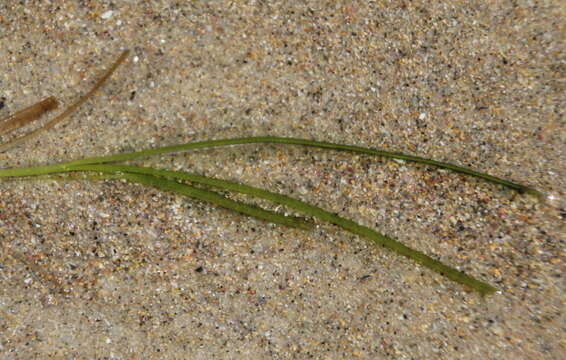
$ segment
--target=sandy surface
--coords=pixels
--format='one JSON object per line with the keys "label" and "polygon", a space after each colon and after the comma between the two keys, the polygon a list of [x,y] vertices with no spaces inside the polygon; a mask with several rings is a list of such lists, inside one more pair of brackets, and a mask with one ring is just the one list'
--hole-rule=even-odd
{"label": "sandy surface", "polygon": [[293,147],[254,145],[148,159],[145,164],[194,171],[251,184],[306,200],[390,235],[496,286],[500,292],[485,299],[413,262],[324,223],[310,233],[273,225],[153,189],[117,182],[0,180],[0,359],[8,359],[466,359],[564,359],[564,307],[565,130],[562,105],[565,101],[564,8],[556,1],[448,1],[432,5],[425,1],[315,2],[269,5],[264,1],[178,1],[152,1],[143,6],[124,1],[4,2],[0,6],[0,118],[53,94],[66,106],[83,94],[125,47],[132,53],[103,89],[62,126],[0,155],[0,167],[19,167],[205,139],[254,135],[292,136],[401,151],[464,165],[534,187],[547,195],[546,203],[480,181],[427,167],[368,157]]}

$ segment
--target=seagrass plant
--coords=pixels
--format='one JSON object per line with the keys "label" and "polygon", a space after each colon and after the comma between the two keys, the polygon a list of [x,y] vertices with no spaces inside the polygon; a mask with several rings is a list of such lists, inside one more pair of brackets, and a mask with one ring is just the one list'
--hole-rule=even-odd
{"label": "seagrass plant", "polygon": [[[294,138],[262,136],[203,141],[106,156],[86,158],[67,162],[35,167],[0,169],[0,177],[15,177],[49,175],[57,175],[73,172],[87,172],[97,174],[96,178],[120,179],[153,187],[203,201],[260,219],[275,223],[307,230],[313,227],[309,217],[328,222],[364,238],[376,245],[382,246],[411,259],[419,264],[484,295],[495,293],[496,288],[456,269],[444,264],[421,252],[413,249],[392,238],[360,224],[299,200],[255,187],[187,172],[127,165],[121,165],[120,162],[147,157],[206,148],[256,143],[273,143],[314,147],[396,159],[429,165],[475,177],[503,186],[520,193],[529,193],[540,198],[541,194],[536,190],[519,184],[453,164],[395,152],[389,152],[362,147]],[[10,142],[0,145],[0,151],[4,151],[54,126],[65,119],[92,95],[127,57],[125,50],[89,92],[44,126]],[[44,113],[56,107],[57,103],[53,98],[49,98],[29,107],[0,122],[0,136],[3,129],[16,129],[34,121]],[[305,215],[306,217],[288,216],[227,198],[208,188],[215,188],[225,191],[242,193],[250,196],[267,200],[285,206]]]}

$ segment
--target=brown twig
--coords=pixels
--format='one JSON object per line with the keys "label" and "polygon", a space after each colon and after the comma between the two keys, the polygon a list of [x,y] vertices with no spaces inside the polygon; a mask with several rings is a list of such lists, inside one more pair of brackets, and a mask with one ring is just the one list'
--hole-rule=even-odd
{"label": "brown twig", "polygon": [[14,130],[22,127],[36,120],[49,111],[57,108],[59,104],[55,97],[51,96],[40,101],[1,120],[0,121],[0,136],[5,135]]}
{"label": "brown twig", "polygon": [[50,129],[67,118],[67,117],[90,98],[105,82],[114,72],[117,68],[126,58],[129,52],[128,50],[124,50],[120,56],[98,81],[96,83],[91,90],[74,103],[68,107],[59,115],[39,128],[27,134],[3,144],[0,147],[0,152],[3,152],[17,145]]}

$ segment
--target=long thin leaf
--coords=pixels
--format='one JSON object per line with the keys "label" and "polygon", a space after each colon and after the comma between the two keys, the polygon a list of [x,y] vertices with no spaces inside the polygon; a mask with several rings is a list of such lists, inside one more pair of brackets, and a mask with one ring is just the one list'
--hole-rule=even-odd
{"label": "long thin leaf", "polygon": [[484,295],[493,293],[497,290],[490,285],[442,263],[421,252],[408,247],[400,242],[366,227],[317,207],[293,198],[258,188],[232,182],[179,171],[174,171],[134,166],[112,165],[83,165],[81,166],[68,166],[66,171],[92,171],[118,173],[124,173],[125,177],[134,174],[142,174],[190,181],[241,193],[268,200],[284,205],[308,215],[333,224],[362,237],[368,239],[375,244],[385,247],[413,260],[422,265],[444,276]]}
{"label": "long thin leaf", "polygon": [[538,191],[532,188],[497,177],[453,164],[396,152],[390,152],[355,146],[293,138],[264,136],[204,141],[156,148],[133,152],[106,156],[86,158],[58,164],[21,169],[0,169],[0,177],[13,176],[22,176],[43,174],[60,171],[66,167],[81,165],[116,162],[162,154],[214,147],[258,143],[275,143],[299,145],[351,152],[396,159],[425,164],[479,178],[492,183],[499,184],[522,193],[528,193],[542,199],[543,195]]}
{"label": "long thin leaf", "polygon": [[117,169],[119,167],[112,167],[105,165],[97,165],[97,171],[113,174],[112,179],[124,179],[128,181],[154,187],[166,191],[170,191],[185,196],[202,201],[256,218],[262,220],[291,227],[307,230],[311,230],[314,225],[303,218],[292,216],[287,216],[238,201],[227,198],[222,195],[212,191],[199,188],[167,179],[161,176],[155,176],[149,172],[145,173],[139,172],[125,172]]}

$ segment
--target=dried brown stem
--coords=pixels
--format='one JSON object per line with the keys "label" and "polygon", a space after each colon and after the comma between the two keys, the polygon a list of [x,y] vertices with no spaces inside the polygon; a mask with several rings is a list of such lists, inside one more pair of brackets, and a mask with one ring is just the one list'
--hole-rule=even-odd
{"label": "dried brown stem", "polygon": [[98,81],[96,83],[90,91],[83,96],[59,115],[39,128],[27,134],[3,144],[0,147],[0,152],[3,152],[32,138],[52,128],[56,125],[64,120],[91,97],[105,82],[114,72],[117,68],[126,58],[129,52],[128,50],[124,50],[120,56]]}
{"label": "dried brown stem", "polygon": [[14,130],[22,127],[36,120],[49,111],[57,108],[59,104],[55,97],[50,96],[7,117],[1,120],[0,121],[0,136],[5,135]]}

